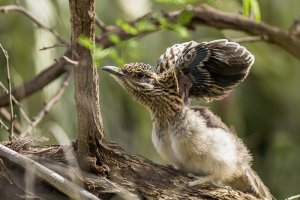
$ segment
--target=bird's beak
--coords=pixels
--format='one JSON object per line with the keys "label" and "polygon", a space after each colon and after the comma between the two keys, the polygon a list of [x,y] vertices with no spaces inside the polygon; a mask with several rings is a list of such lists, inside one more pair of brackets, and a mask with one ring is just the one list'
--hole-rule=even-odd
{"label": "bird's beak", "polygon": [[124,75],[121,69],[117,67],[113,66],[104,66],[103,68],[102,66],[102,70],[104,70],[108,72],[113,75],[120,77],[120,76],[124,76]]}

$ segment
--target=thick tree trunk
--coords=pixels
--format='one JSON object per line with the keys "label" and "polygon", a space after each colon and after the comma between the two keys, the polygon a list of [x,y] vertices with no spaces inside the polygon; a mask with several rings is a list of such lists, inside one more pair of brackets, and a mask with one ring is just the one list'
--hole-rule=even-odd
{"label": "thick tree trunk", "polygon": [[97,70],[93,63],[93,52],[78,43],[78,38],[82,36],[88,38],[94,45],[95,37],[95,4],[94,0],[69,0],[71,17],[72,35],[72,41],[71,45],[73,53],[72,59],[78,61],[79,65],[74,67],[75,99],[76,103],[78,126],[78,162],[83,169],[87,169],[95,165],[96,158],[95,155],[96,154],[95,150],[103,137],[103,129],[102,118],[100,113],[99,96],[99,84]]}

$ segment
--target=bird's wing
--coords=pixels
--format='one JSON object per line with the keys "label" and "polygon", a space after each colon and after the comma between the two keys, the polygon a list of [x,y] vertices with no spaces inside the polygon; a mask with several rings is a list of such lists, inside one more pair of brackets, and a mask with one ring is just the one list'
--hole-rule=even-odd
{"label": "bird's wing", "polygon": [[173,46],[167,49],[167,52],[161,56],[157,66],[157,72],[160,73],[171,66],[173,66],[177,73],[180,90],[183,91],[188,87],[188,97],[198,97],[210,99],[220,99],[230,92],[238,83],[245,79],[254,60],[254,56],[245,48],[234,42],[229,42],[224,39],[222,40],[217,40],[209,42],[197,43],[193,41]]}
{"label": "bird's wing", "polygon": [[191,42],[180,43],[182,44],[176,44],[166,49],[166,52],[160,56],[156,66],[156,70],[157,74],[159,74],[167,70],[168,69],[175,67],[178,60],[182,55],[184,51],[187,47],[196,46],[198,43],[194,41],[189,41]]}

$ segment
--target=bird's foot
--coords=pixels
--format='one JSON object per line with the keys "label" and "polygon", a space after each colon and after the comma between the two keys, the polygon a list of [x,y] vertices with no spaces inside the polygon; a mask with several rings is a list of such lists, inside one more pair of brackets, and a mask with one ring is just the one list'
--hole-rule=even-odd
{"label": "bird's foot", "polygon": [[189,182],[188,181],[188,186],[192,186],[199,185],[210,182],[210,183],[214,183],[213,182],[214,177],[210,175],[206,175],[208,176],[200,176],[202,177],[197,176],[192,176],[197,179],[196,180]]}
{"label": "bird's foot", "polygon": [[188,186],[192,187],[193,186],[199,185],[207,183],[209,183],[216,187],[218,187],[224,189],[231,189],[231,187],[227,185],[224,185],[221,181],[215,180],[215,178],[214,177],[210,175],[204,176],[196,176],[192,174],[188,174],[188,176],[197,179],[190,182],[188,182]]}
{"label": "bird's foot", "polygon": [[227,189],[227,190],[231,189],[231,187],[227,185],[225,185],[220,181],[212,180],[211,183],[212,185],[223,189]]}

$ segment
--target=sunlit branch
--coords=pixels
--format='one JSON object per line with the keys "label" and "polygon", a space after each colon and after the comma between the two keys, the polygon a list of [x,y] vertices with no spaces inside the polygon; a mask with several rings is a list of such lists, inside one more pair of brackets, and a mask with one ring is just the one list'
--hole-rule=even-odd
{"label": "sunlit branch", "polygon": [[84,199],[99,200],[99,198],[75,184],[71,182],[67,179],[55,172],[33,160],[22,155],[16,152],[1,144],[0,145],[0,156],[6,158],[15,163],[23,167],[27,170],[43,179],[44,180],[49,184],[54,187],[58,190],[65,194],[73,199]]}

